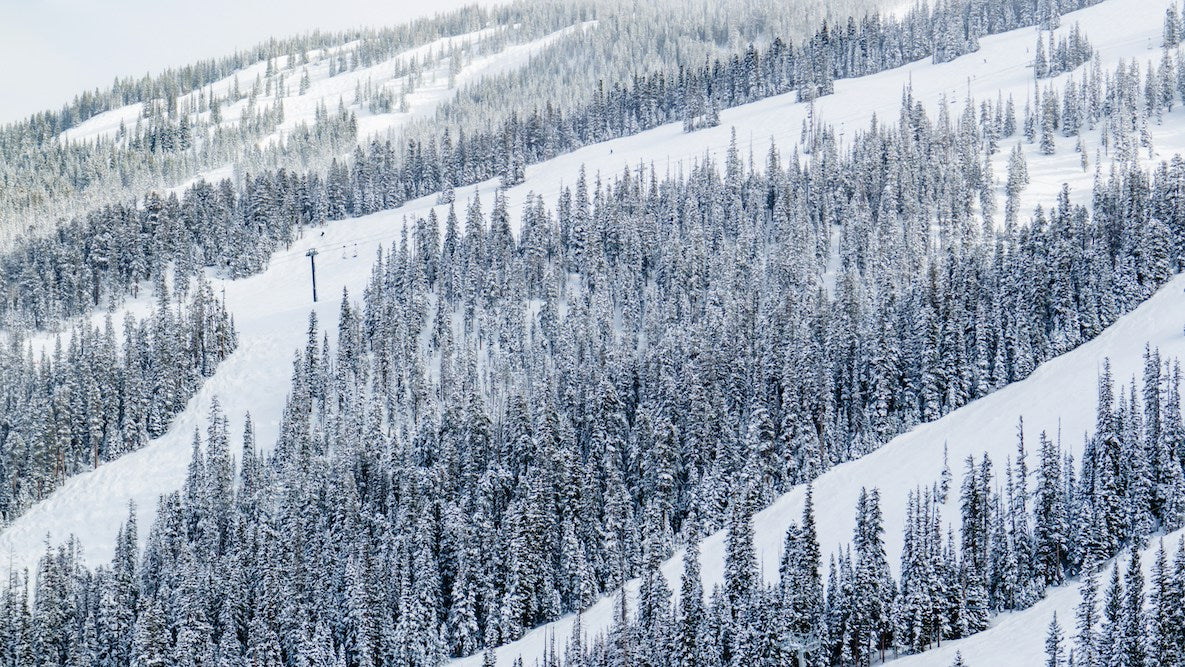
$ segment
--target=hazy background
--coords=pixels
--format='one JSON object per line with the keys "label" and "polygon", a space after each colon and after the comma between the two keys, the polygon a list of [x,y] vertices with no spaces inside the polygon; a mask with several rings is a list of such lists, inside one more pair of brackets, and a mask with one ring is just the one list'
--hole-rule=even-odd
{"label": "hazy background", "polygon": [[108,87],[116,76],[140,75],[206,58],[222,56],[273,37],[282,37],[315,29],[338,30],[352,27],[388,25],[472,4],[474,0],[289,0],[269,2],[249,0],[0,0],[0,124],[17,120],[38,111],[57,108],[85,89]]}

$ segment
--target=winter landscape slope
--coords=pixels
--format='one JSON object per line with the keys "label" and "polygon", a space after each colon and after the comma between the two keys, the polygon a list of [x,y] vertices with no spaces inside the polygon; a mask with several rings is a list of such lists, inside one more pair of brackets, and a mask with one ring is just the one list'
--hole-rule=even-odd
{"label": "winter landscape slope", "polygon": [[[958,471],[965,456],[986,454],[998,464],[1015,453],[1018,419],[1023,417],[1026,442],[1034,443],[1043,431],[1052,438],[1061,433],[1063,447],[1079,458],[1084,434],[1093,429],[1098,375],[1104,360],[1110,358],[1115,378],[1127,379],[1142,372],[1144,344],[1159,347],[1165,358],[1185,357],[1185,276],[1178,276],[1149,300],[1092,341],[1039,367],[1031,376],[930,423],[918,427],[864,457],[830,469],[814,482],[814,506],[820,545],[825,559],[840,545],[849,544],[855,523],[854,504],[861,488],[879,487],[886,529],[885,546],[894,575],[898,575],[907,493],[919,487],[928,487],[940,478],[945,444],[953,467]],[[1048,598],[1027,610],[998,617],[990,630],[902,660],[905,665],[949,665],[958,649],[972,665],[1040,664],[1049,617],[1055,610],[1064,623],[1073,618],[1078,599],[1076,584],[1051,590]],[[786,528],[801,517],[806,488],[798,486],[754,517],[756,554],[767,582],[775,582]],[[561,647],[571,635],[574,615],[533,631],[497,651],[499,664],[508,664],[521,655],[527,665],[542,657],[552,636]],[[702,575],[705,591],[723,583],[725,535],[720,531],[701,542]],[[589,637],[608,628],[614,620],[616,600],[607,597],[582,613],[581,624]],[[681,552],[666,562],[661,570],[676,592],[682,569]],[[958,528],[958,495],[952,493],[942,510],[943,518]],[[482,655],[453,662],[458,666],[481,666]],[[628,595],[636,595],[637,581],[627,586]],[[1151,552],[1142,562],[1152,563]]]}
{"label": "winter landscape slope", "polygon": [[[109,560],[116,532],[132,500],[147,514],[160,494],[177,489],[184,478],[193,429],[201,428],[215,396],[230,408],[233,433],[241,429],[243,412],[251,411],[263,447],[274,441],[290,377],[292,353],[302,345],[310,307],[322,323],[334,322],[343,288],[357,296],[366,282],[376,249],[397,242],[405,219],[424,215],[437,204],[431,196],[392,211],[333,223],[309,232],[290,248],[276,253],[266,271],[250,278],[215,282],[235,316],[240,335],[239,349],[223,364],[163,436],[146,447],[71,480],[0,533],[0,553],[15,569],[32,568],[44,549],[47,534],[52,543],[76,534],[91,565]],[[887,528],[886,547],[895,568],[907,492],[937,479],[945,442],[952,462],[985,452],[998,462],[1014,450],[1017,418],[1024,416],[1026,437],[1033,441],[1041,431],[1063,434],[1063,446],[1078,454],[1083,433],[1093,424],[1095,380],[1103,358],[1111,357],[1117,379],[1136,373],[1146,340],[1168,357],[1185,355],[1181,313],[1185,313],[1185,278],[1178,278],[1095,340],[1040,367],[1030,378],[901,436],[873,454],[827,471],[814,485],[820,540],[825,555],[851,538],[854,500],[861,487],[880,487]],[[507,192],[512,212],[519,209],[529,192],[539,194],[552,206],[562,184],[574,182],[582,165],[591,173],[614,174],[641,164],[675,172],[710,154],[721,154],[733,132],[759,156],[772,138],[785,156],[797,142],[809,109],[788,94],[722,112],[720,127],[685,134],[677,124],[590,147],[526,169],[526,181]],[[887,123],[895,120],[905,84],[933,111],[941,104],[959,105],[967,95],[979,100],[1012,95],[1020,108],[1032,89],[1030,57],[1036,31],[1028,29],[982,39],[980,51],[945,64],[919,63],[859,79],[835,82],[835,94],[816,101],[814,115],[847,136],[865,127],[874,114]],[[1069,618],[1077,598],[1073,587],[1052,591],[1048,599],[1027,611],[999,618],[990,631],[907,660],[923,664],[949,664],[954,648],[960,648],[973,665],[1017,664],[1039,654],[1049,613]],[[1063,31],[1078,22],[1097,49],[1106,70],[1123,59],[1153,59],[1165,0],[1109,0],[1063,19]],[[1055,156],[1039,156],[1034,146],[1025,146],[1032,183],[1023,197],[1022,212],[1051,201],[1063,182],[1069,182],[1079,198],[1086,196],[1093,169],[1083,172],[1072,139],[1059,138]],[[786,526],[800,515],[804,489],[798,487],[756,516],[757,554],[772,581]],[[540,656],[548,637],[566,642],[573,618],[568,616],[498,650],[501,664],[521,655],[529,665]],[[1151,131],[1161,157],[1185,149],[1185,111],[1177,110]],[[707,589],[721,580],[724,535],[715,534],[703,543],[704,582]],[[584,630],[591,634],[606,630],[611,620],[611,602],[605,599],[583,613]],[[307,250],[317,248],[319,304],[311,304]],[[488,182],[456,191],[460,202],[479,192],[488,207],[496,184]],[[663,567],[669,581],[678,582],[680,563],[678,553]],[[995,155],[995,174],[1003,173],[1007,150]],[[958,511],[952,499],[943,513],[951,521]],[[1095,136],[1085,135],[1092,158]],[[481,664],[478,656],[456,664]]]}
{"label": "winter landscape slope", "polygon": [[[298,89],[303,71],[308,70],[308,91],[284,96],[273,94],[260,96],[255,103],[264,106],[281,99],[284,104],[284,123],[260,143],[282,140],[286,133],[301,124],[313,125],[318,104],[335,109],[340,99],[360,116],[358,140],[362,143],[411,119],[430,116],[437,106],[464,85],[488,76],[494,76],[524,65],[532,55],[573,31],[594,28],[595,20],[562,29],[538,39],[517,43],[474,57],[465,55],[495,36],[509,37],[514,27],[497,26],[440,38],[407,50],[375,64],[335,75],[331,74],[329,62],[336,53],[348,51],[354,43],[308,53],[312,64],[281,77],[287,89]],[[413,63],[419,64],[427,81],[408,96],[408,110],[383,113],[370,113],[352,100],[358,86],[371,86],[397,95],[410,76],[393,74]],[[63,132],[60,138],[68,143],[112,137],[122,125],[133,127],[143,112],[144,103],[136,103],[101,113]],[[180,96],[176,103],[197,106],[201,93],[225,97],[233,89],[236,79],[244,87],[267,72],[267,61],[254,64],[199,90]],[[231,128],[239,123],[248,102],[244,98],[222,108],[222,127]],[[452,77],[448,74],[454,58],[462,60]],[[208,119],[209,111],[191,115]]]}
{"label": "winter landscape slope", "polygon": [[[0,197],[11,210],[0,211],[0,246],[6,247],[21,235],[48,230],[86,210],[139,197],[152,188],[180,191],[202,178],[214,183],[282,165],[292,170],[325,170],[332,160],[348,158],[354,145],[367,146],[373,141],[404,140],[461,97],[494,81],[530,70],[540,54],[552,54],[564,46],[585,41],[583,35],[595,29],[596,21],[567,16],[541,26],[510,19],[439,25],[392,44],[374,35],[317,48],[297,49],[291,53],[253,52],[249,64],[200,86],[192,81],[175,82],[154,92],[152,98],[121,105],[118,95],[105,111],[89,110],[56,126],[43,148],[24,147],[29,156],[6,155],[6,187]],[[91,165],[48,176],[45,168],[16,169],[23,159],[39,160],[38,151],[66,154]],[[125,168],[116,168],[122,157],[129,160]]]}
{"label": "winter landscape slope", "polygon": [[[430,3],[377,3],[353,0],[330,3],[298,1],[285,3],[281,12],[273,6],[227,0],[198,3],[173,3],[167,6],[135,0],[114,5],[97,5],[90,2],[69,0],[50,3],[3,3],[0,7],[0,58],[21,66],[6,67],[0,75],[0,86],[9,91],[21,91],[0,100],[0,124],[19,120],[29,114],[56,106],[79,91],[110,83],[112,75],[161,71],[164,67],[183,66],[196,59],[217,56],[271,37],[314,30],[344,30],[367,24],[396,24],[470,5],[467,1],[447,0]],[[127,13],[136,8],[151,11],[153,29],[145,30],[142,22],[128,19]]]}
{"label": "winter landscape slope", "polygon": [[[256,109],[283,104],[284,120],[271,132],[254,143],[258,149],[281,144],[297,128],[315,126],[318,109],[336,110],[340,103],[357,117],[357,144],[386,139],[412,121],[429,118],[463,87],[525,67],[533,56],[574,32],[595,29],[595,20],[573,25],[532,40],[521,40],[515,35],[523,26],[495,26],[435,39],[370,65],[338,73],[333,72],[335,56],[353,53],[358,47],[357,41],[309,52],[310,65],[297,66],[273,76],[277,84],[253,99],[238,99],[220,108],[221,121],[205,130],[212,136],[215,127],[231,132],[251,118]],[[144,122],[145,103],[139,102],[100,113],[60,133],[58,137],[66,145],[113,139],[122,129],[129,130]],[[201,109],[203,99],[218,98],[233,99],[232,92],[240,86],[245,90],[268,72],[268,61],[259,61],[196,91],[177,96],[175,104],[183,109]],[[203,178],[214,183],[242,169],[246,156],[240,155],[223,165],[202,171],[171,188],[177,193]],[[375,96],[385,94],[397,101],[403,98],[405,104],[388,111],[370,108],[367,102],[356,98],[362,89]],[[190,123],[211,122],[211,110],[187,112]],[[508,41],[503,47],[489,46],[494,36]],[[302,90],[302,77],[307,74],[307,90]]]}

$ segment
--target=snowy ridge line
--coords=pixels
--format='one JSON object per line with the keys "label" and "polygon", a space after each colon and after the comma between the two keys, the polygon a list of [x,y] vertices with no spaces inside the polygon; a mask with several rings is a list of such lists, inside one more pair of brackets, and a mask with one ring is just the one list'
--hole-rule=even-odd
{"label": "snowy ridge line", "polygon": [[[407,124],[429,117],[461,89],[527,65],[539,53],[572,34],[595,27],[595,21],[576,21],[570,25],[555,21],[556,31],[528,30],[521,24],[493,26],[438,39],[404,51],[379,63],[329,76],[332,56],[276,72],[251,95],[247,94],[272,60],[259,61],[213,84],[172,97],[181,112],[161,116],[161,99],[139,102],[99,113],[52,139],[64,146],[74,145],[93,162],[101,139],[123,136],[109,146],[115,155],[160,155],[158,167],[139,166],[119,177],[110,169],[100,168],[68,198],[50,193],[32,209],[41,212],[30,219],[41,221],[31,232],[37,235],[77,217],[155,191],[178,192],[204,178],[209,181],[242,173],[258,173],[261,169],[322,170],[331,162],[334,138],[308,155],[303,143],[299,156],[286,141],[304,127],[332,135],[342,130],[335,117],[319,116],[319,108],[335,109],[342,99],[355,121],[355,141],[344,142],[339,159],[349,156],[349,145],[364,146],[375,138],[396,136]],[[12,247],[21,240],[26,224],[0,224],[0,247]],[[214,123],[215,103],[203,108],[208,90],[213,90],[221,120]],[[481,46],[504,34],[507,40],[497,51]],[[228,91],[237,76],[242,87],[238,99]],[[168,148],[158,153],[147,148],[169,138]],[[429,63],[421,59],[430,51],[435,58]],[[458,48],[447,55],[441,51],[448,47]]]}
{"label": "snowy ridge line", "polygon": [[[120,120],[132,125],[146,104],[142,101],[100,112],[62,131],[56,138],[63,142],[77,142],[106,137],[117,130]],[[408,47],[377,64],[360,71],[367,72],[376,67],[388,70],[391,65],[408,61],[413,57],[420,58],[435,50],[452,45],[480,41],[486,37],[509,28],[503,25],[496,25],[472,31],[439,37],[418,45]],[[197,88],[179,93],[175,98],[178,104],[186,102],[196,105],[201,92],[210,92],[223,97],[232,90],[236,78],[243,85],[248,85],[255,76],[263,76],[267,70],[268,57],[250,63],[228,75]],[[356,39],[330,47],[309,49],[308,54],[311,65],[323,65],[323,60],[357,48],[363,41]],[[356,77],[349,77],[356,72],[346,73],[351,86]]]}
{"label": "snowy ridge line", "polygon": [[[302,123],[312,124],[317,104],[324,103],[333,108],[339,98],[347,99],[354,94],[356,86],[370,80],[381,89],[390,88],[409,77],[389,74],[396,68],[445,48],[479,44],[491,36],[511,30],[510,26],[499,25],[441,38],[405,50],[375,64],[329,77],[327,60],[318,60],[320,54],[310,53],[311,64],[302,67],[311,73],[309,92],[278,97],[274,94],[260,96],[256,101],[257,106],[281,100],[285,106],[285,120],[272,134],[259,140],[260,147],[268,141],[282,140],[286,134]],[[460,69],[453,86],[448,86],[448,58],[429,72],[440,82],[418,87],[411,97],[412,111],[375,114],[361,113],[359,119],[358,143],[364,143],[380,133],[399,128],[401,117],[424,117],[448,97],[448,93],[480,78],[509,70],[522,64],[526,58],[576,30],[596,26],[594,20],[560,29],[534,40],[510,44],[495,53],[485,54]],[[144,109],[144,102],[138,102],[98,114],[61,133],[57,139],[65,143],[76,143],[111,137],[122,123],[130,128],[139,121]],[[255,76],[264,76],[267,60],[254,63],[232,75],[196,90],[178,95],[177,102],[197,106],[200,92],[210,91],[219,96],[229,95],[236,77],[242,86],[248,86]],[[224,119],[217,127],[232,128],[238,125],[248,104],[247,99],[239,99],[220,109]],[[299,80],[302,66],[297,66],[290,72],[277,74],[291,87],[291,79]],[[187,114],[193,120],[209,119],[209,110]],[[331,51],[347,50],[347,44]]]}

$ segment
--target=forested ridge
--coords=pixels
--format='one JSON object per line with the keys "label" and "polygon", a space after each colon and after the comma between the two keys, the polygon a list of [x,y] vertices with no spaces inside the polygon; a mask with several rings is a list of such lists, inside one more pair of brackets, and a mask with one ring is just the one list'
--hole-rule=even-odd
{"label": "forested ridge", "polygon": [[[311,35],[270,42],[227,59],[136,80],[117,80],[111,89],[85,94],[61,112],[43,114],[0,131],[0,237],[4,246],[24,235],[43,236],[64,219],[143,196],[148,190],[187,186],[198,178],[229,171],[238,186],[248,174],[284,169],[325,173],[333,159],[348,159],[353,146],[389,140],[399,147],[409,141],[436,142],[443,127],[471,134],[527,114],[543,100],[562,111],[583,106],[599,82],[626,81],[636,72],[674,70],[681,62],[704,63],[742,49],[746,43],[764,44],[776,38],[795,39],[811,34],[825,17],[859,15],[874,10],[877,0],[799,0],[796,13],[764,0],[736,0],[725,10],[679,0],[641,6],[616,0],[591,0],[572,3],[524,2],[452,13],[397,28]],[[535,43],[541,51],[524,66],[467,80],[469,68]],[[439,100],[427,118],[408,101],[446,81],[457,96]]]}
{"label": "forested ridge", "polygon": [[[716,110],[795,90],[804,98],[830,93],[834,79],[873,73],[930,55],[940,59],[937,43],[952,56],[975,49],[975,36],[1038,21],[1037,7],[996,15],[985,3],[971,3],[939,6],[934,15],[951,33],[936,31],[923,7],[900,21],[871,18],[838,31],[825,26],[800,48],[775,39],[764,51],[751,46],[743,52],[708,63],[635,75],[631,81],[600,86],[567,114],[548,102],[521,116],[514,114],[498,126],[454,134],[447,128],[425,140],[409,140],[405,145],[378,141],[354,149],[351,160],[331,162],[326,173],[282,169],[245,175],[243,185],[196,183],[177,197],[153,193],[134,203],[106,206],[77,217],[49,237],[24,239],[0,258],[0,273],[12,287],[0,306],[0,318],[40,328],[108,301],[121,299],[133,283],[151,280],[170,264],[186,274],[210,266],[231,277],[260,271],[273,250],[290,242],[299,227],[390,209],[416,198],[439,193],[442,201],[451,201],[454,187],[496,178],[508,186],[522,181],[524,167],[591,144],[677,121],[693,128],[714,120]],[[335,113],[327,110],[309,140],[313,144],[351,135],[352,114],[342,107]],[[1062,71],[1089,55],[1089,45],[1077,42],[1078,49],[1053,49],[1049,67]],[[1089,99],[1092,118],[1102,117],[1102,76],[1099,72]],[[1050,123],[1059,124],[1061,109],[1049,111]],[[1052,91],[1045,100],[1058,104]]]}

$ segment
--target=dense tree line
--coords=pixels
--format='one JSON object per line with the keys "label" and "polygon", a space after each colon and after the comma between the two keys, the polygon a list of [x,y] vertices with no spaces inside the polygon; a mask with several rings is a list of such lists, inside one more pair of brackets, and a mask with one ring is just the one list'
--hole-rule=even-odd
{"label": "dense tree line", "polygon": [[0,523],[7,523],[36,501],[45,498],[69,476],[87,470],[142,446],[151,438],[164,433],[173,415],[181,411],[200,385],[237,346],[233,322],[206,282],[190,289],[188,296],[171,305],[164,284],[158,286],[158,303],[149,315],[139,320],[129,313],[118,328],[109,315],[102,328],[83,323],[41,348],[15,334],[0,349]]}
{"label": "dense tree line", "polygon": [[[531,197],[516,239],[501,192],[488,217],[479,203],[410,223],[400,244],[379,256],[360,304],[343,295],[334,349],[311,321],[307,345],[294,359],[292,388],[278,441],[268,458],[258,456],[249,429],[236,485],[222,415],[216,411],[183,492],[164,500],[146,553],[133,568],[137,601],[111,610],[113,571],[81,572],[67,549],[47,558],[41,581],[65,581],[35,598],[59,624],[32,633],[36,656],[102,650],[112,664],[173,658],[291,664],[333,656],[349,664],[428,664],[505,642],[646,572],[677,544],[722,527],[734,532],[729,560],[747,564],[745,529],[752,510],[831,466],[1027,374],[1039,363],[1088,339],[1150,294],[1178,269],[1184,233],[1178,184],[1185,181],[1185,163],[1177,159],[1150,175],[1133,166],[1097,183],[1090,208],[1071,205],[1068,191],[1029,224],[986,232],[971,203],[981,186],[984,140],[973,102],[955,125],[945,113],[932,121],[907,93],[897,127],[875,123],[841,156],[830,131],[821,130],[809,162],[782,159],[772,147],[763,169],[748,169],[734,144],[720,166],[705,161],[685,177],[664,179],[644,167],[562,192],[554,213]],[[857,660],[875,650],[918,650],[940,638],[975,631],[993,609],[1023,607],[1077,563],[1086,547],[1062,548],[1043,517],[1028,523],[1028,490],[1018,482],[1004,498],[989,495],[990,465],[973,465],[964,486],[967,541],[956,549],[935,532],[933,495],[916,495],[901,582],[890,580],[879,536],[875,494],[868,494],[852,557],[838,560],[830,596],[857,589],[857,615],[827,617],[836,661]],[[727,585],[711,609],[723,661],[738,660],[765,640],[742,629],[768,626]],[[1115,523],[1100,548],[1104,554],[1176,516],[1172,496],[1140,522]],[[1067,505],[1061,482],[1037,489],[1033,510]],[[757,587],[750,568],[734,566],[725,579],[742,588]],[[1100,516],[1114,498],[1095,474],[1083,472],[1103,494],[1090,510]],[[840,257],[829,266],[826,238],[840,224]],[[1042,442],[1042,464],[1063,465],[1059,451]],[[120,636],[121,648],[95,648]]]}
{"label": "dense tree line", "polygon": [[[125,117],[118,130],[79,139],[68,133],[57,139],[34,138],[34,125],[15,125],[0,144],[0,180],[8,185],[0,194],[0,242],[6,243],[24,234],[46,234],[62,219],[109,204],[130,200],[153,188],[187,184],[200,174],[231,167],[237,176],[284,168],[325,172],[332,158],[347,157],[355,142],[389,138],[399,146],[409,140],[436,139],[442,126],[473,133],[546,103],[562,109],[582,106],[599,81],[623,81],[642,69],[671,70],[681,61],[697,63],[742,49],[747,42],[768,43],[776,34],[788,39],[812,33],[824,17],[866,14],[879,0],[803,0],[798,12],[789,13],[761,0],[736,1],[723,12],[677,1],[642,6],[611,0],[590,0],[579,3],[522,2],[460,17],[453,15],[420,21],[410,29],[341,35],[342,44],[322,35],[270,43],[258,49],[257,58],[215,80],[192,80],[186,87],[164,79],[147,87],[151,94],[119,108]],[[283,123],[286,104],[322,81],[348,73],[357,80],[354,95],[321,100],[328,106],[341,105],[353,116],[408,111],[407,97],[424,85],[447,77],[452,86],[465,66],[516,44],[548,37],[536,44],[543,50],[515,72],[463,82],[457,97],[440,102],[435,116],[377,132],[361,138],[320,127],[317,120]],[[307,134],[331,134],[332,140],[306,141]],[[586,30],[585,21],[596,21],[596,30]]]}
{"label": "dense tree line", "polygon": [[1051,33],[1047,47],[1045,33],[1039,33],[1033,65],[1035,77],[1042,78],[1052,77],[1075,70],[1081,65],[1090,61],[1094,56],[1094,50],[1086,36],[1076,23],[1068,34],[1055,41]]}
{"label": "dense tree line", "polygon": [[[953,57],[977,48],[974,37],[1033,23],[1040,14],[1029,2],[993,3],[970,0],[940,5],[933,12],[921,6],[899,20],[874,14],[841,27],[826,24],[799,46],[775,36],[764,49],[754,46],[705,60],[702,65],[682,62],[677,67],[637,70],[617,81],[603,79],[573,103],[550,99],[510,113],[504,120],[492,124],[488,117],[479,121],[458,110],[441,111],[454,128],[419,132],[404,140],[372,141],[363,157],[332,164],[331,157],[349,149],[357,123],[345,106],[294,132],[295,139],[275,149],[295,158],[291,165],[326,164],[301,175],[302,182],[316,177],[328,183],[324,172],[345,171],[353,182],[341,189],[362,199],[341,215],[392,208],[412,198],[495,177],[512,184],[522,180],[524,166],[600,141],[631,134],[669,122],[682,122],[690,128],[713,124],[691,121],[702,116],[711,117],[720,109],[795,90],[804,99],[831,92],[834,79],[868,74],[938,54],[939,44]],[[101,171],[111,170],[111,188],[120,187],[141,164],[176,175],[195,162],[191,152],[177,149],[200,142],[209,156],[200,160],[208,167],[224,165],[240,142],[252,144],[275,128],[283,117],[283,100],[277,97],[272,104],[249,105],[244,121],[233,129],[215,128],[210,138],[196,143],[186,114],[165,113],[157,103],[144,127],[127,129],[123,139],[131,153],[98,149],[90,166],[75,164],[67,168],[69,178],[54,177],[53,193],[69,192]],[[15,185],[42,170],[27,168],[29,160],[13,160],[12,195],[40,200],[31,194],[37,188]],[[269,180],[277,180],[282,169],[259,169]],[[237,191],[241,199],[251,175],[244,175]],[[101,213],[100,208],[73,220],[73,225]],[[471,107],[489,109],[488,93]],[[34,162],[57,165],[62,160],[40,156]],[[66,145],[58,150],[75,153],[89,149]],[[200,94],[193,104],[211,104],[209,97]],[[1065,11],[1090,3],[1077,3],[1061,7]],[[952,20],[936,20],[939,15],[953,15]],[[327,192],[305,195],[326,197]]]}
{"label": "dense tree line", "polygon": [[[994,612],[1027,608],[1043,596],[1047,586],[1063,583],[1070,572],[1084,577],[1076,645],[1070,649],[1055,615],[1046,644],[1048,665],[1174,665],[1185,648],[1185,627],[1178,609],[1185,578],[1185,541],[1179,543],[1177,561],[1170,566],[1161,543],[1146,599],[1138,552],[1151,535],[1183,526],[1185,432],[1180,411],[1180,364],[1162,363],[1158,351],[1146,350],[1142,387],[1134,380],[1116,396],[1108,361],[1099,379],[1098,421],[1075,477],[1073,458],[1042,432],[1037,455],[1036,488],[1031,490],[1023,431],[994,491],[992,461],[967,459],[959,500],[961,527],[958,543],[940,513],[948,491],[946,477],[908,496],[899,579],[888,572],[877,490],[862,491],[856,503],[856,525],[851,545],[831,556],[824,586],[809,487],[801,524],[789,525],[775,585],[762,582],[752,545],[751,508],[739,502],[728,525],[724,584],[704,601],[695,543],[686,549],[679,597],[675,598],[652,560],[644,571],[636,610],[584,650],[584,637],[574,637],[544,663],[548,665],[868,665],[894,653],[914,653],[985,629]],[[1101,564],[1123,548],[1131,548],[1131,560],[1123,580],[1115,566],[1099,615],[1098,575]]]}

